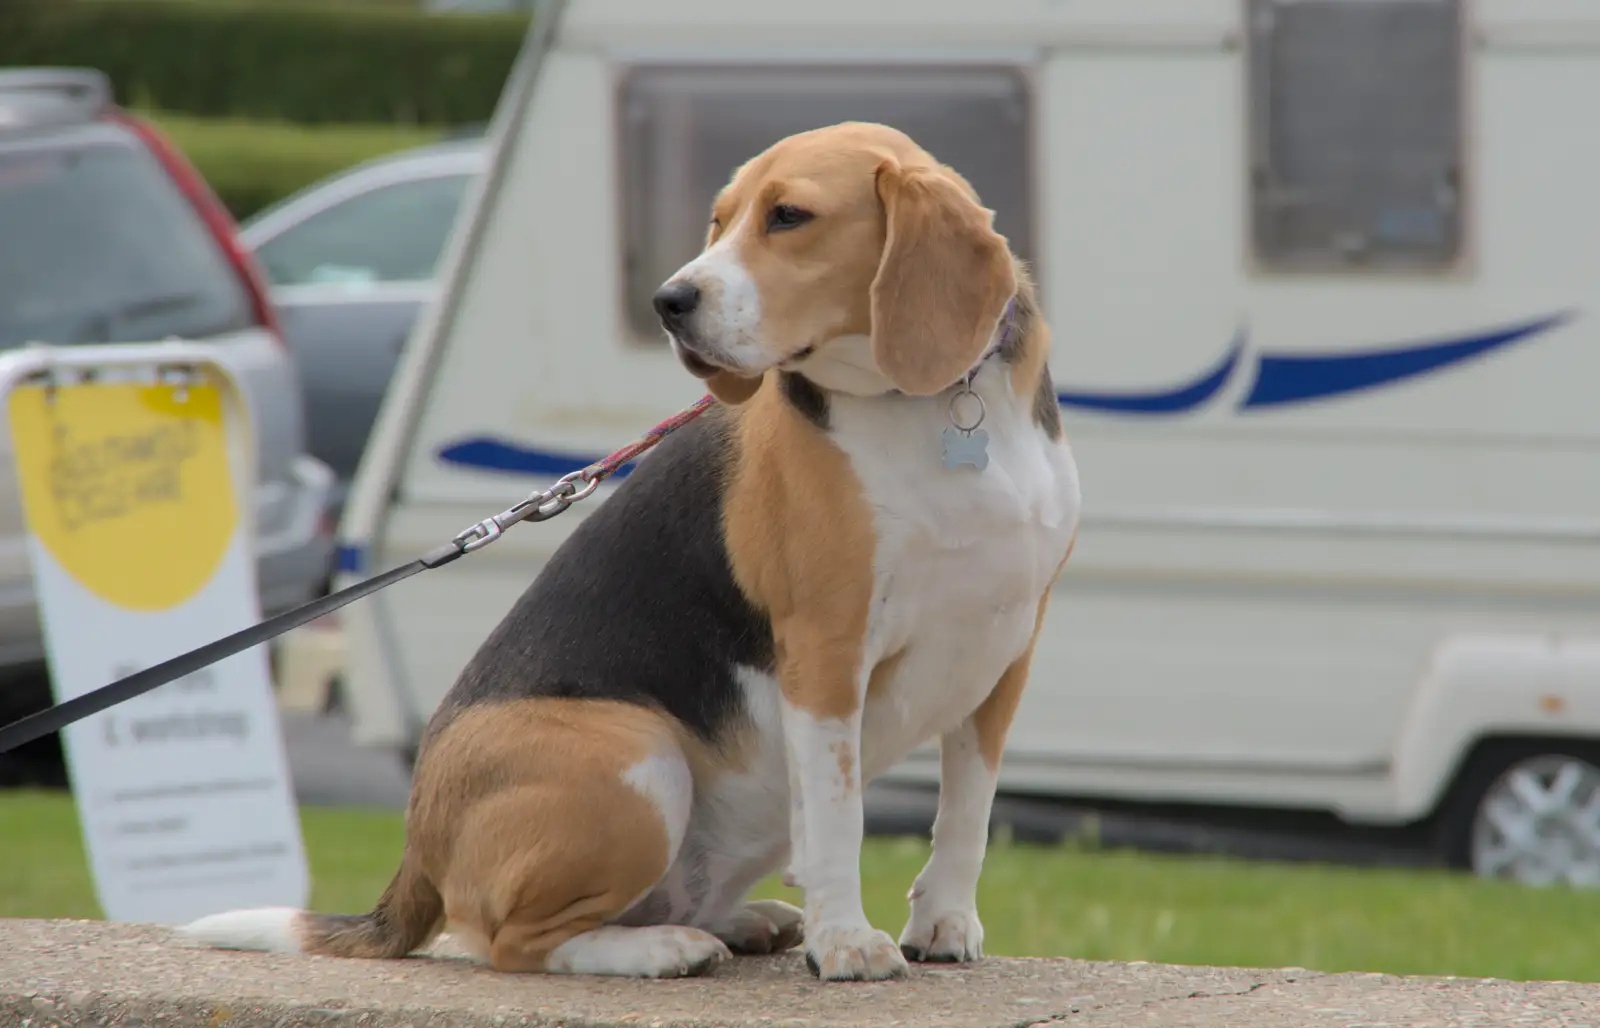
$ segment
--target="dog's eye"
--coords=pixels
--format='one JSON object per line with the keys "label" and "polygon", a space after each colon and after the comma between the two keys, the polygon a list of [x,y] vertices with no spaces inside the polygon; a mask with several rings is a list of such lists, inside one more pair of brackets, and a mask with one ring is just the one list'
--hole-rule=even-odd
{"label": "dog's eye", "polygon": [[790,205],[780,204],[774,206],[769,212],[767,219],[767,232],[781,231],[794,228],[809,222],[815,216],[810,212]]}

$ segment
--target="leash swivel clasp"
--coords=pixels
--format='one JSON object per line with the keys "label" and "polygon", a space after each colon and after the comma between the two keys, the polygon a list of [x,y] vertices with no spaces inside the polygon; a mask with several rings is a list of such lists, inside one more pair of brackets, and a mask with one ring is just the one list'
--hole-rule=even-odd
{"label": "leash swivel clasp", "polygon": [[499,538],[504,532],[496,516],[482,520],[456,536],[453,541],[461,553],[474,552]]}
{"label": "leash swivel clasp", "polygon": [[563,512],[574,503],[591,495],[600,485],[600,476],[586,477],[584,471],[575,471],[564,476],[548,489],[537,491],[505,511],[476,523],[456,536],[453,542],[462,554],[474,552],[497,540],[508,527],[523,521],[538,522],[548,520]]}

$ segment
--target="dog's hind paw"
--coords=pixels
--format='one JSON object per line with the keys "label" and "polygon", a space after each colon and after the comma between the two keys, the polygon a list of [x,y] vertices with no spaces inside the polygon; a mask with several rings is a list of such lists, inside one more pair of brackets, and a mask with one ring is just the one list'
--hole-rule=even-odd
{"label": "dog's hind paw", "polygon": [[732,952],[743,955],[776,953],[795,947],[803,938],[803,912],[792,905],[776,900],[758,900],[746,903],[713,933],[727,945]]}
{"label": "dog's hind paw", "polygon": [[691,977],[707,974],[731,955],[726,945],[713,935],[695,928],[671,925],[642,927],[603,926],[569,939],[551,952],[545,969],[550,972],[660,978]]}

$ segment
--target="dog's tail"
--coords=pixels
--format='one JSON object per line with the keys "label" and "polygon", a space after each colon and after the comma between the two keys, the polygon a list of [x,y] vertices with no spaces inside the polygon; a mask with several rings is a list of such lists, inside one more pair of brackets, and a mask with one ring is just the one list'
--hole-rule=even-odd
{"label": "dog's tail", "polygon": [[370,913],[355,915],[321,914],[289,908],[259,908],[238,910],[207,916],[178,929],[181,934],[215,948],[392,960],[406,956],[432,940],[443,927],[444,903],[438,890],[419,869],[408,850],[388,888]]}

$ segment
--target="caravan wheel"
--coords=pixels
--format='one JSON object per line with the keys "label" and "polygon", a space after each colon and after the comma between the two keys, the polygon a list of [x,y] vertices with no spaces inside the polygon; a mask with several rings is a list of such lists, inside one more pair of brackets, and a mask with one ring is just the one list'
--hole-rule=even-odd
{"label": "caravan wheel", "polygon": [[1586,747],[1568,744],[1525,744],[1497,754],[1498,759],[1482,761],[1464,777],[1455,810],[1446,827],[1450,861],[1483,877],[1508,879],[1535,886],[1562,884],[1575,887],[1600,888],[1600,765]]}

